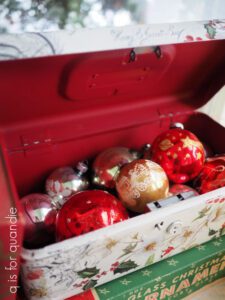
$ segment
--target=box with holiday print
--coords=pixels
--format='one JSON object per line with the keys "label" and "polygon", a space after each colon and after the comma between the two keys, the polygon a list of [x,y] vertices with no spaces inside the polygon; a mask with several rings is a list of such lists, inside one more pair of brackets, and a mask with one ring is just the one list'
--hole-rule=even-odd
{"label": "box with holiday print", "polygon": [[[139,300],[178,299],[182,299],[186,296],[191,294],[205,285],[225,276],[225,237],[220,238],[212,239],[211,241],[196,247],[152,265],[148,266],[143,269],[87,291],[82,294],[70,298],[67,300],[123,300]],[[93,280],[90,276],[85,278],[89,280]]]}
{"label": "box with holiday print", "polygon": [[[176,204],[136,216],[122,222],[101,229],[35,249],[22,248],[22,231],[23,225],[19,199],[30,193],[43,191],[44,181],[54,169],[68,165],[75,165],[80,161],[86,159],[94,159],[98,153],[108,148],[118,146],[139,149],[145,144],[152,143],[156,136],[167,130],[172,122],[180,122],[203,142],[211,147],[216,154],[225,153],[224,128],[207,116],[195,111],[205,103],[224,85],[225,64],[223,32],[222,27],[219,37],[215,34],[205,42],[176,41],[156,47],[157,39],[144,48],[138,43],[136,49],[132,49],[129,44],[126,49],[97,52],[71,54],[29,59],[0,62],[0,73],[2,78],[0,88],[2,99],[0,127],[1,131],[1,192],[4,198],[1,202],[4,208],[0,213],[9,217],[0,225],[5,229],[2,242],[4,250],[1,259],[6,263],[12,249],[17,249],[11,257],[13,261],[5,273],[5,294],[9,299],[13,297],[10,288],[16,291],[18,272],[20,267],[23,287],[28,299],[63,299],[82,292],[92,287],[97,286],[201,244],[214,237],[218,237],[224,234],[225,220],[224,213],[225,187],[219,188]],[[9,233],[16,230],[11,224],[17,218],[17,233],[11,233],[11,244],[18,247],[10,248]],[[197,143],[185,138],[186,150]],[[163,142],[163,149],[167,150],[172,141],[168,140]],[[200,29],[206,33],[211,23]],[[197,152],[196,156],[199,160],[202,156]],[[20,265],[18,259],[19,254],[21,258]]]}

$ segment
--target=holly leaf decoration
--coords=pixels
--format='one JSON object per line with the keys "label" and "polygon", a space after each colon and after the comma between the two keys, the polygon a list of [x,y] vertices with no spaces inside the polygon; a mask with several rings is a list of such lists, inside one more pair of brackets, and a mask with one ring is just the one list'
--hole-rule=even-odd
{"label": "holly leaf decoration", "polygon": [[99,269],[95,268],[97,267],[88,268],[88,267],[84,269],[77,272],[78,275],[83,278],[90,278],[98,274],[99,273]]}
{"label": "holly leaf decoration", "polygon": [[199,212],[197,213],[199,214],[198,217],[195,218],[192,222],[193,222],[206,216],[208,215],[206,214],[210,211],[210,207],[206,207]]}
{"label": "holly leaf decoration", "polygon": [[210,39],[214,39],[216,34],[216,29],[210,24],[205,24],[204,26],[208,34]]}
{"label": "holly leaf decoration", "polygon": [[153,254],[149,256],[145,264],[145,266],[146,266],[150,265],[154,263],[154,256],[156,255]]}
{"label": "holly leaf decoration", "polygon": [[89,289],[94,287],[97,283],[97,280],[94,280],[92,279],[90,280],[84,285],[82,289],[85,291]]}
{"label": "holly leaf decoration", "polygon": [[210,236],[214,235],[219,231],[212,229],[208,228],[210,229],[209,230],[208,235]]}
{"label": "holly leaf decoration", "polygon": [[133,252],[133,251],[136,247],[138,243],[134,243],[132,244],[133,243],[130,244],[125,248],[123,250],[124,253],[118,258],[120,258],[129,254]]}
{"label": "holly leaf decoration", "polygon": [[130,260],[122,262],[118,265],[118,267],[114,270],[114,274],[127,272],[128,271],[137,267],[139,266],[134,262],[135,261]]}

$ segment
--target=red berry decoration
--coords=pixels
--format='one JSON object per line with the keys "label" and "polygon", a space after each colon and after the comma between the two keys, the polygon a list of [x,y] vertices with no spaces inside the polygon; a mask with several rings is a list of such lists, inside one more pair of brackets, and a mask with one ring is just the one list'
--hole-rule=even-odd
{"label": "red berry decoration", "polygon": [[177,183],[184,183],[190,181],[198,175],[202,169],[205,160],[205,156],[204,149],[202,144],[194,134],[187,130],[182,129],[178,128],[174,128],[160,134],[154,141],[149,151],[145,152],[145,158],[149,158],[161,165],[165,171],[168,177],[172,182]]}
{"label": "red berry decoration", "polygon": [[99,186],[102,186],[106,188],[114,188],[115,186],[115,179],[118,172],[122,166],[132,161],[138,157],[138,153],[129,149],[125,147],[113,147],[105,150],[98,155],[95,160],[93,164],[93,183]]}
{"label": "red berry decoration", "polygon": [[25,243],[27,247],[31,248],[43,246],[50,243],[54,240],[55,221],[56,215],[56,210],[52,208],[51,198],[47,195],[43,194],[31,194],[22,198],[21,201],[23,208],[23,215],[25,223],[24,229],[25,227],[24,237]]}
{"label": "red berry decoration", "polygon": [[225,186],[225,155],[215,157],[206,159],[205,165],[204,166],[201,172],[198,177],[195,181],[194,184],[195,188],[199,191],[200,195],[208,192]]}
{"label": "red berry decoration", "polygon": [[60,241],[74,236],[78,236],[85,233],[102,228],[127,219],[128,215],[125,209],[119,201],[112,195],[107,192],[99,190],[91,190],[78,193],[70,198],[62,207],[58,214],[56,222],[56,230],[57,240]]}

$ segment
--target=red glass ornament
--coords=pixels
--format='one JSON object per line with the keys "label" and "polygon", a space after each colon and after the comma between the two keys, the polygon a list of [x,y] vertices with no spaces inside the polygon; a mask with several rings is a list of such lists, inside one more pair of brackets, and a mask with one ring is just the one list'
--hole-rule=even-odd
{"label": "red glass ornament", "polygon": [[128,215],[125,209],[119,201],[112,195],[107,192],[99,190],[86,191],[80,192],[71,197],[62,207],[57,216],[56,223],[56,232],[57,240],[60,241],[74,236],[78,236],[85,233],[102,228],[127,219]]}
{"label": "red glass ornament", "polygon": [[89,185],[88,179],[86,178],[84,174],[87,170],[87,165],[83,162],[79,162],[77,165],[75,170],[71,167],[67,167],[69,166],[59,168],[53,171],[47,179],[46,182],[46,191],[48,195],[52,198],[52,203],[59,209],[67,199],[74,194],[80,191],[87,189]]}
{"label": "red glass ornament", "polygon": [[204,166],[201,172],[198,177],[195,181],[194,184],[195,188],[199,191],[200,195],[208,192],[225,186],[225,155],[215,157],[206,159],[205,165]]}
{"label": "red glass ornament", "polygon": [[48,244],[54,240],[55,222],[56,214],[56,210],[52,207],[51,198],[47,195],[43,194],[39,194],[31,194],[26,196],[21,199],[21,201],[23,208],[23,215],[25,223],[24,230],[24,238],[25,244],[29,247],[39,247]]}
{"label": "red glass ornament", "polygon": [[179,184],[175,184],[171,186],[169,190],[169,195],[176,195],[187,192],[193,192],[194,197],[195,196],[199,195],[197,191],[191,187],[187,186],[188,185]]}
{"label": "red glass ornament", "polygon": [[114,188],[115,186],[115,179],[118,172],[122,166],[132,161],[138,157],[138,153],[129,149],[125,147],[113,147],[107,149],[99,154],[96,158],[93,164],[93,183],[99,186],[102,186],[108,188]]}
{"label": "red glass ornament", "polygon": [[147,203],[161,199],[167,197],[168,193],[169,186],[169,182],[165,172],[164,171],[161,166],[149,160],[143,159],[138,159],[124,166],[121,170],[117,178],[116,183],[116,188],[120,198],[124,205],[134,212],[144,212]]}
{"label": "red glass ornament", "polygon": [[150,151],[145,152],[145,158],[149,158],[161,165],[165,171],[168,177],[172,182],[177,183],[184,183],[189,181],[196,177],[200,172],[203,166],[205,160],[205,156],[204,149],[202,144],[194,134],[187,130],[182,129],[178,128],[174,128],[160,134],[154,141],[152,145]]}

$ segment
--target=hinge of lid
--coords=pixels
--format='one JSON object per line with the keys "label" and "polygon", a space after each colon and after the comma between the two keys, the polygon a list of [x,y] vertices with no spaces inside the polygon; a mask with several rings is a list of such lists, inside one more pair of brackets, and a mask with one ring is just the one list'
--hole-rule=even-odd
{"label": "hinge of lid", "polygon": [[162,113],[158,107],[157,112],[159,117],[160,123],[160,127],[165,127],[166,125],[169,129],[173,123],[180,122],[180,117],[184,116],[185,115],[189,115],[193,114],[193,112],[192,110],[182,111],[170,112]]}
{"label": "hinge of lid", "polygon": [[174,118],[175,114],[172,112],[166,113],[162,113],[158,107],[157,112],[159,117],[160,123],[160,127],[161,127],[165,126],[165,122],[168,123],[168,129],[173,122],[174,124]]}
{"label": "hinge of lid", "polygon": [[22,147],[22,151],[24,152],[24,156],[25,155],[33,153],[36,153],[36,151],[43,152],[47,152],[51,151],[51,147],[48,146],[52,146],[52,140],[48,135],[44,134],[39,134],[37,135],[24,135],[20,136],[21,145]]}

